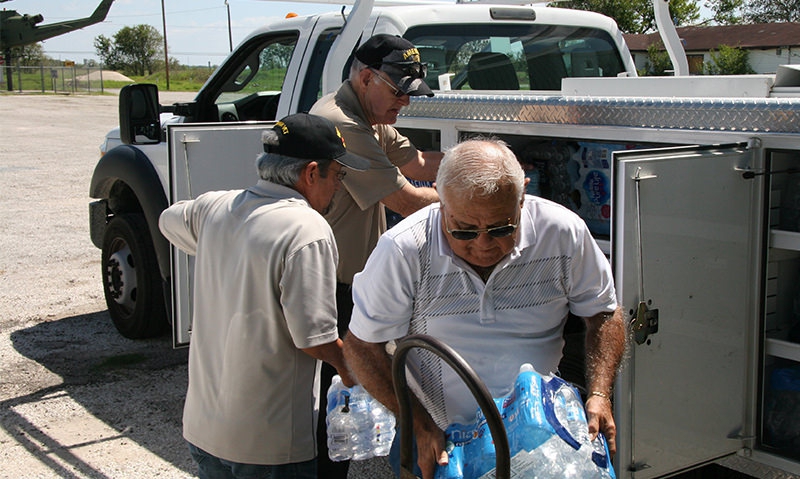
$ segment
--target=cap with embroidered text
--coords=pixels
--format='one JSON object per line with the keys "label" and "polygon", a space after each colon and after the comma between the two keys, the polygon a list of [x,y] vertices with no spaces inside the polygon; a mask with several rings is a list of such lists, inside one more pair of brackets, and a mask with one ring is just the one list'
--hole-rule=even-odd
{"label": "cap with embroidered text", "polygon": [[347,151],[344,139],[336,126],[329,120],[320,116],[303,113],[298,113],[287,116],[276,123],[272,130],[277,133],[277,144],[266,142],[267,136],[263,137],[265,152],[280,155],[310,160],[334,160],[351,169],[362,171],[368,169],[369,165],[368,160]]}
{"label": "cap with embroidered text", "polygon": [[427,65],[422,63],[418,49],[409,41],[399,36],[386,34],[379,34],[370,38],[356,50],[355,57],[370,68],[384,72],[397,86],[400,91],[411,96],[434,95],[431,89],[424,81],[427,71]]}

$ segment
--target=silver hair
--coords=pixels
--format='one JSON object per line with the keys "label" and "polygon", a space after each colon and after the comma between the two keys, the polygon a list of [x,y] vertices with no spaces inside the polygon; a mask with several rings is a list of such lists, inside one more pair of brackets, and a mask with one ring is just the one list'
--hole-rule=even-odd
{"label": "silver hair", "polygon": [[[300,178],[302,170],[312,161],[318,161],[321,176],[326,177],[331,160],[312,160],[265,152],[260,154],[256,160],[255,164],[260,178],[267,181],[289,187],[294,188]],[[272,129],[266,130],[262,133],[262,142],[266,145],[278,145],[278,134]]]}
{"label": "silver hair", "polygon": [[440,165],[436,179],[442,202],[446,204],[445,195],[455,194],[462,198],[468,199],[490,196],[511,185],[516,196],[523,199],[525,176],[520,164],[513,152],[506,143],[501,140],[492,138],[474,138],[459,143],[446,151]]}
{"label": "silver hair", "polygon": [[353,83],[358,77],[360,72],[369,67],[359,60],[354,57],[350,69],[349,76],[349,80]]}

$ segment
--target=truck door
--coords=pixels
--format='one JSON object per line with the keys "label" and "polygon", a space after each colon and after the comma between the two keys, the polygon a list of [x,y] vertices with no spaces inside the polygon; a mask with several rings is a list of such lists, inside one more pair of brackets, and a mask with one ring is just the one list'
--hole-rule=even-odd
{"label": "truck door", "polygon": [[744,178],[743,170],[751,170],[761,161],[758,151],[739,145],[722,147],[685,147],[615,153],[615,177],[612,262],[620,301],[629,317],[632,335],[628,361],[617,382],[615,412],[618,428],[618,449],[615,466],[620,478],[652,478],[669,474],[736,452],[753,429],[747,414],[747,390],[753,380],[751,370],[755,340],[751,330],[758,316],[757,295],[761,209],[763,180],[757,175]]}
{"label": "truck door", "polygon": [[[192,199],[207,191],[245,188],[255,184],[258,178],[255,163],[257,156],[263,151],[261,132],[273,126],[274,122],[241,124],[183,124],[169,125],[167,133],[171,182],[170,189],[170,204],[180,200]],[[172,246],[173,347],[188,346],[191,334],[192,300],[194,258]]]}

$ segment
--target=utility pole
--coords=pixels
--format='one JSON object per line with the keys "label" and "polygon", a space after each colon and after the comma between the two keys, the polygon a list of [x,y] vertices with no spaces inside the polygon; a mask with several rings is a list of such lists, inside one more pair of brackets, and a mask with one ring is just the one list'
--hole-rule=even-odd
{"label": "utility pole", "polygon": [[169,76],[169,60],[167,40],[166,20],[165,13],[164,0],[161,0],[162,16],[163,31],[164,43],[165,65],[166,83],[166,89],[169,90],[170,89]]}
{"label": "utility pole", "polygon": [[231,23],[230,8],[228,0],[225,0],[224,3],[226,7],[227,11],[228,30],[229,36],[229,44],[230,52],[232,52],[232,38]]}

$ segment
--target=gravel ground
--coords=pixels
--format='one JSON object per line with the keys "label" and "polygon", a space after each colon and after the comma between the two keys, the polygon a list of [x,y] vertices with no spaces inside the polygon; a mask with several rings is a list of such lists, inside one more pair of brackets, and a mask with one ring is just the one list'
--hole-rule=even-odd
{"label": "gravel ground", "polygon": [[[0,309],[0,478],[173,478],[194,477],[195,469],[181,435],[181,415],[186,384],[187,350],[172,350],[170,337],[135,342],[121,337],[113,327],[105,307],[100,276],[100,253],[88,237],[88,186],[104,135],[118,123],[116,95],[88,96],[0,94],[0,99]],[[350,477],[378,478],[388,476],[384,461],[370,461],[352,466]],[[193,94],[162,92],[161,104],[192,99]]]}

